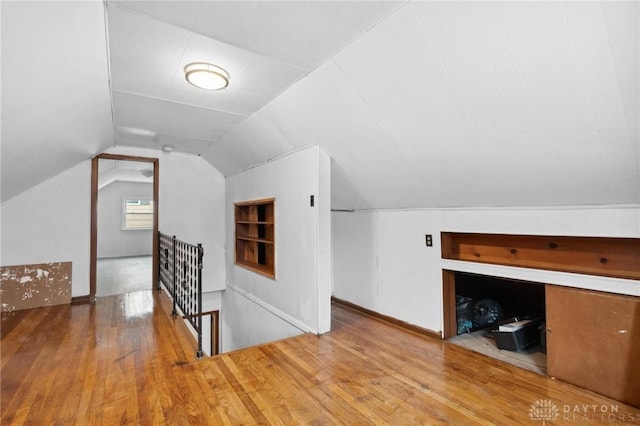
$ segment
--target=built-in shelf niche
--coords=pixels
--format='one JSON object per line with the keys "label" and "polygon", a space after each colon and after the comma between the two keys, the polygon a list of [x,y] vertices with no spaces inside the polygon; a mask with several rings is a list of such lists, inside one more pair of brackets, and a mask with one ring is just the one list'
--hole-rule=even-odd
{"label": "built-in shelf niche", "polygon": [[235,204],[235,264],[275,279],[275,198],[239,202]]}

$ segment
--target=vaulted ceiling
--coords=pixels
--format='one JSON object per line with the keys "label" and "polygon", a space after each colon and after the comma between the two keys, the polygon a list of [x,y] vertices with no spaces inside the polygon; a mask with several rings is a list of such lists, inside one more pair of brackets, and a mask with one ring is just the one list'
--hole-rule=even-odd
{"label": "vaulted ceiling", "polygon": [[99,169],[98,180],[98,190],[101,190],[110,185],[117,182],[138,183],[153,184],[153,167],[150,163],[130,161],[100,159],[98,165]]}
{"label": "vaulted ceiling", "polygon": [[[640,203],[640,68],[640,5],[636,2],[372,2],[366,1],[226,2],[206,1],[2,2],[2,200],[6,200],[45,179],[116,144],[161,149],[163,145],[200,155],[227,176],[309,144],[319,144],[332,158],[333,208],[389,208],[471,206],[548,206]],[[218,92],[201,91],[185,82],[183,67],[194,60],[212,62],[225,67],[231,76],[229,88]]]}

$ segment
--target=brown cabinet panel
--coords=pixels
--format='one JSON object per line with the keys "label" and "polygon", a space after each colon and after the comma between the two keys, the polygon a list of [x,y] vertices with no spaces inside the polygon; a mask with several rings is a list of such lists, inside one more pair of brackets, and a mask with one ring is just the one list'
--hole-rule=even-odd
{"label": "brown cabinet panel", "polygon": [[460,233],[444,232],[442,236],[442,258],[449,259],[541,269],[634,279],[640,280],[640,238],[619,238],[523,235]]}
{"label": "brown cabinet panel", "polygon": [[546,285],[547,361],[547,370],[549,375],[640,408],[640,297],[626,296],[586,290]]}

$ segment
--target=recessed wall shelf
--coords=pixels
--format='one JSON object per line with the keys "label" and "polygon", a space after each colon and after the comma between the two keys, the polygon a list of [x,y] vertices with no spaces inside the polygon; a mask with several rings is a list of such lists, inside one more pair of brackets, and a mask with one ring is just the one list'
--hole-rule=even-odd
{"label": "recessed wall shelf", "polygon": [[247,201],[235,203],[235,264],[241,266],[271,278],[275,278],[275,198]]}

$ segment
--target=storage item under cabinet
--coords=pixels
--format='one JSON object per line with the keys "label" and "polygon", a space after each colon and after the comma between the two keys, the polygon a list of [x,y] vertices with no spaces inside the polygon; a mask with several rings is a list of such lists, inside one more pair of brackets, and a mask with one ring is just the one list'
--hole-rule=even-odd
{"label": "storage item under cabinet", "polygon": [[511,330],[507,330],[509,324],[504,325],[490,331],[496,342],[497,348],[512,351],[518,351],[523,350],[539,342],[540,333],[539,328],[542,321],[541,319],[535,319],[533,320],[526,320],[526,323],[519,325]]}

